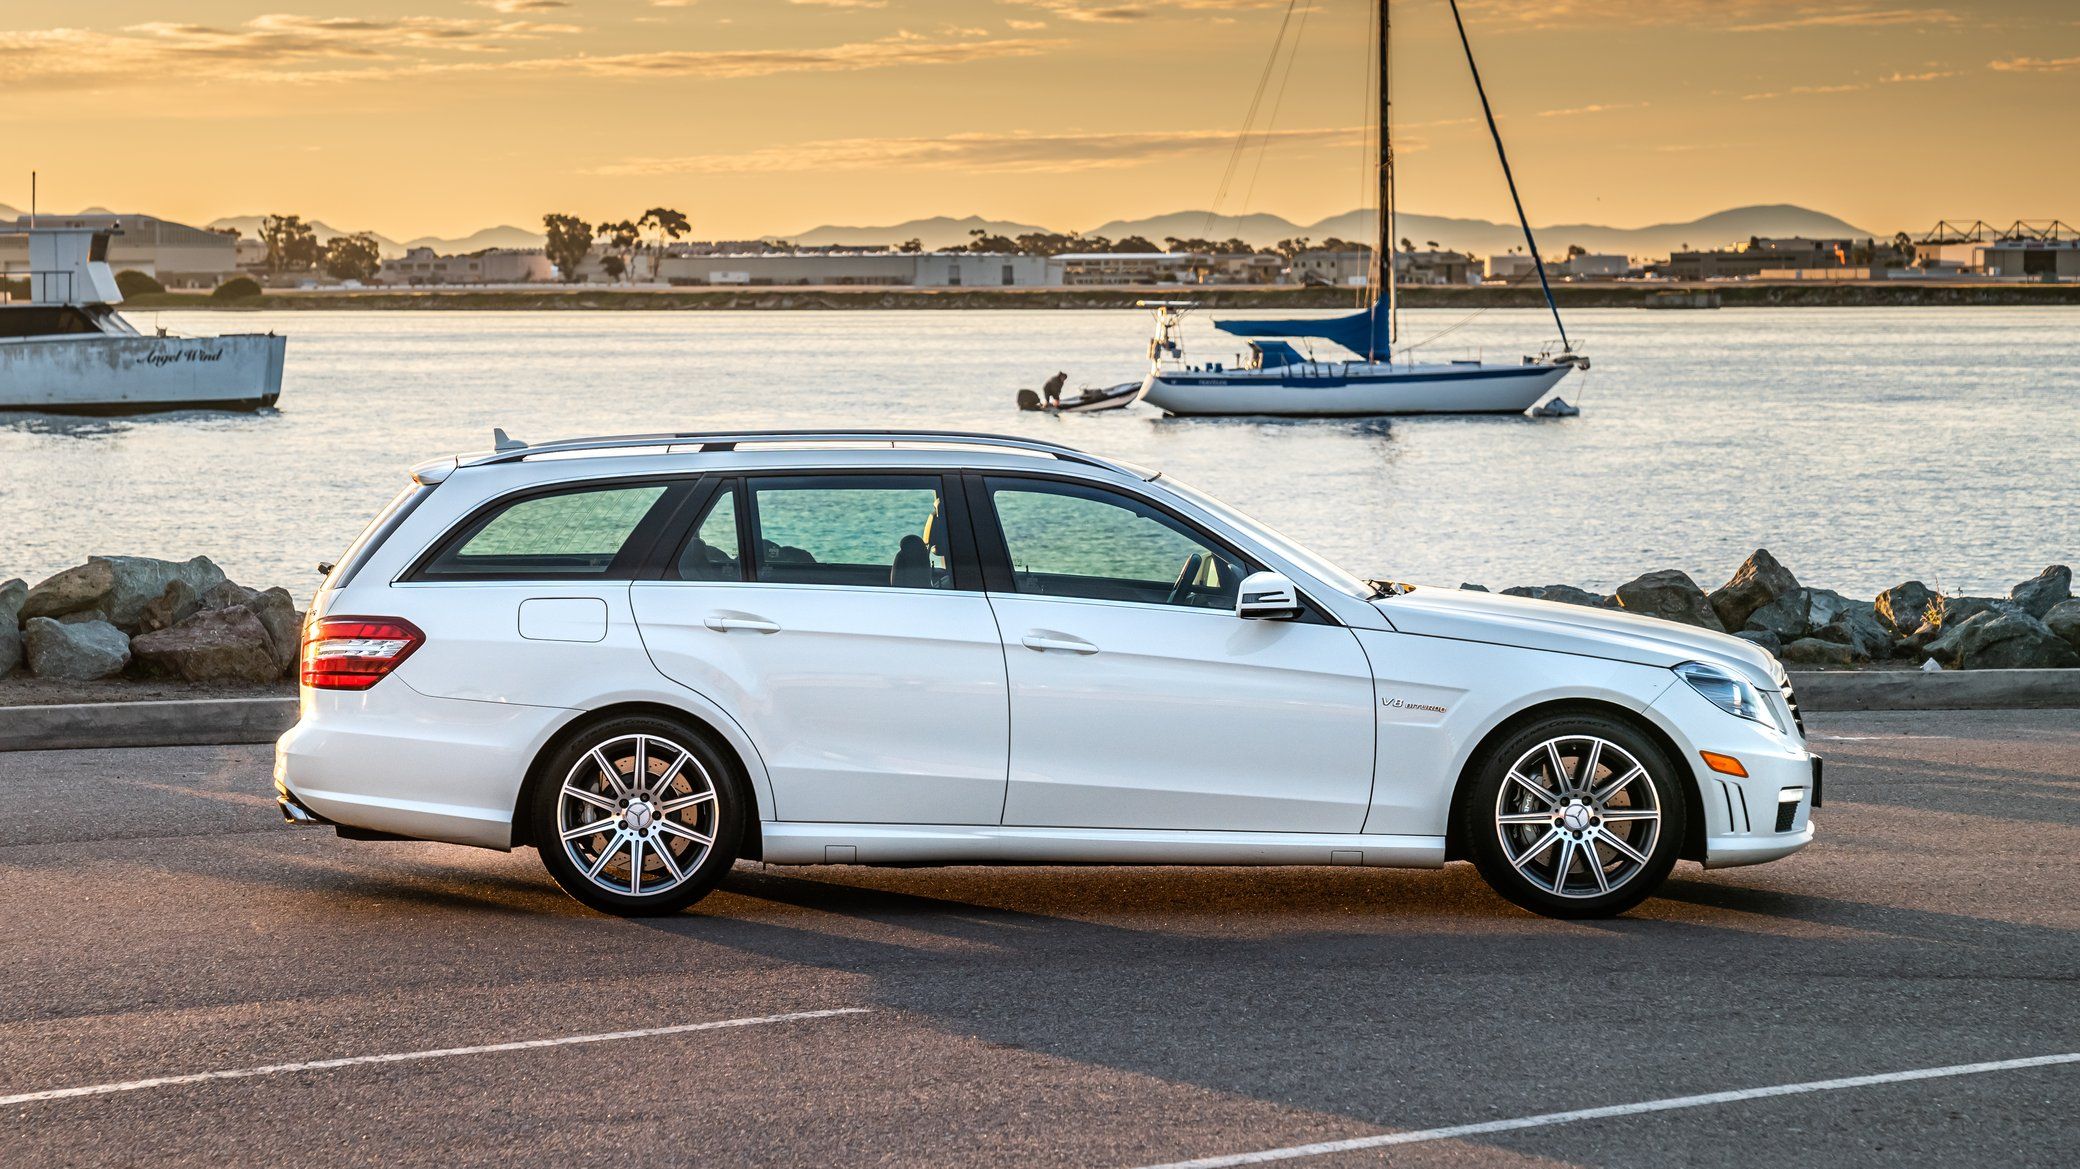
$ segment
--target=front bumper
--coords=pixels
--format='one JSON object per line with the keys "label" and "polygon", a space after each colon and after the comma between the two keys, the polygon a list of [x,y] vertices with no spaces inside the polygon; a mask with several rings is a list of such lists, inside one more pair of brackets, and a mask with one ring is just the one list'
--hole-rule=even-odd
{"label": "front bumper", "polygon": [[[1820,775],[1814,758],[1797,733],[1785,734],[1724,712],[1683,683],[1669,687],[1654,704],[1654,712],[1675,731],[1674,740],[1688,752],[1684,761],[1696,779],[1704,820],[1704,868],[1715,869],[1762,863],[1790,855],[1809,845],[1815,837],[1811,817]],[[1710,752],[1737,758],[1748,774],[1736,777],[1707,768],[1700,752]]]}

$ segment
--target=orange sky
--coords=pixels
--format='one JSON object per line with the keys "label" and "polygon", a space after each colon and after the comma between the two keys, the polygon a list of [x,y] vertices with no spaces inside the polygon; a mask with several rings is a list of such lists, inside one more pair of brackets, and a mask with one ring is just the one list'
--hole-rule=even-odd
{"label": "orange sky", "polygon": [[[334,0],[95,0],[94,4],[0,5],[0,202],[26,206],[29,168],[42,171],[45,206],[64,211],[92,204],[189,220],[279,211],[402,237],[512,223],[534,228],[547,210],[616,218],[662,203],[688,212],[700,235],[730,237],[968,212],[1065,228],[1211,203],[1288,0],[427,0],[350,4]],[[1463,0],[1534,221],[1640,225],[1760,202],[1799,202],[1877,231],[1924,228],[1940,217],[2080,219],[2080,160],[2069,135],[2080,97],[2080,5],[2066,0],[1847,0]],[[1364,115],[1365,0],[1297,0],[1298,58],[1271,78],[1284,91],[1264,164],[1245,159],[1222,210],[1272,211],[1303,223],[1357,206],[1364,182],[1354,130]],[[1442,0],[1399,0],[1394,7],[1404,210],[1505,219],[1509,212]]]}

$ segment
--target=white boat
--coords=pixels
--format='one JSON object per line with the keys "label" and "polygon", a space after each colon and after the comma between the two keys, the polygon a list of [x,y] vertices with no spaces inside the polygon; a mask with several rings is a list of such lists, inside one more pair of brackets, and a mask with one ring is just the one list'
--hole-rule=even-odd
{"label": "white boat", "polygon": [[1040,394],[1028,389],[1020,390],[1017,396],[1019,409],[1059,414],[1100,412],[1121,409],[1138,400],[1143,388],[1143,382],[1126,382],[1103,388],[1086,387],[1074,396],[1063,396],[1055,406],[1047,406]]}
{"label": "white boat", "polygon": [[[1560,336],[1560,350],[1526,357],[1517,365],[1485,364],[1477,361],[1417,362],[1392,348],[1398,331],[1392,245],[1394,237],[1394,158],[1391,141],[1390,28],[1388,0],[1379,0],[1379,210],[1367,307],[1356,313],[1319,319],[1215,320],[1214,327],[1243,338],[1323,339],[1351,352],[1353,357],[1324,360],[1301,352],[1286,340],[1251,340],[1248,354],[1234,365],[1185,357],[1178,329],[1189,303],[1150,302],[1158,321],[1141,398],[1171,415],[1262,415],[1324,417],[1451,413],[1523,413],[1546,399],[1570,370],[1589,366],[1569,342],[1519,199],[1515,206]],[[1455,1],[1450,5],[1514,201],[1517,193]]]}
{"label": "white boat", "polygon": [[0,410],[76,414],[124,414],[181,409],[255,409],[273,406],[280,393],[286,338],[270,333],[193,337],[141,333],[114,308],[122,300],[106,258],[110,233],[107,229],[34,227],[10,232],[29,236],[28,300],[0,300]]}

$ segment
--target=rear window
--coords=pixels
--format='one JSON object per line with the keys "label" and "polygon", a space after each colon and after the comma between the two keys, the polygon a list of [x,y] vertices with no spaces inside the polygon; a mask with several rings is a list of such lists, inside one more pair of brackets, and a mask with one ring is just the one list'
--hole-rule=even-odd
{"label": "rear window", "polygon": [[592,578],[630,576],[641,553],[636,536],[651,528],[645,523],[662,512],[661,504],[669,488],[665,483],[586,488],[523,497],[482,513],[449,539],[417,575],[419,579],[465,578],[484,579]]}

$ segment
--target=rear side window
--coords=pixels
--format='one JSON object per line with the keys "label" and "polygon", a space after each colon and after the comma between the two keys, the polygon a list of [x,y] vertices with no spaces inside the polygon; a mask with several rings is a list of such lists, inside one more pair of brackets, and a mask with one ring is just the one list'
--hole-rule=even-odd
{"label": "rear side window", "polygon": [[652,534],[669,487],[663,483],[582,488],[522,497],[481,514],[447,540],[437,554],[416,574],[418,579],[494,579],[599,578],[630,576],[649,541],[636,539],[639,533]]}
{"label": "rear side window", "polygon": [[950,535],[938,476],[830,475],[751,478],[749,483],[757,537],[753,547],[754,580],[768,583],[827,584],[859,587],[952,588]]}

